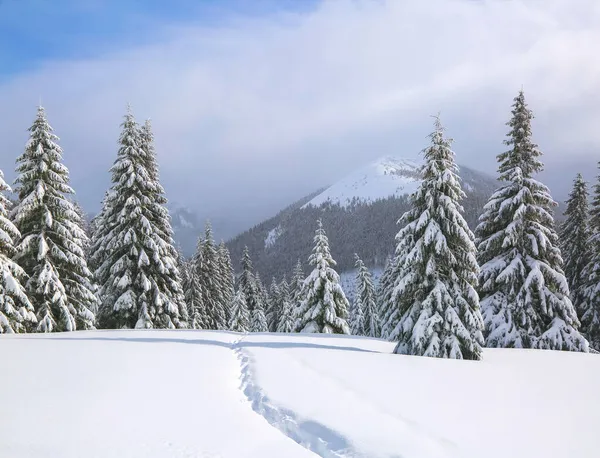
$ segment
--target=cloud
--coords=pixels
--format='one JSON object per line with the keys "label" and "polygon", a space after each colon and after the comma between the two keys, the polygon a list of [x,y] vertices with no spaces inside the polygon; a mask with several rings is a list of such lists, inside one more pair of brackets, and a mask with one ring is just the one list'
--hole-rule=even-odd
{"label": "cloud", "polygon": [[227,216],[243,222],[256,221],[317,187],[337,179],[357,166],[386,154],[414,156],[423,148],[432,123],[428,115],[440,112],[454,143],[459,162],[494,173],[496,154],[501,151],[512,99],[522,84],[535,115],[534,134],[548,164],[546,177],[557,190],[570,185],[570,179],[552,172],[554,165],[563,163],[566,156],[580,163],[594,163],[592,153],[600,148],[600,67],[596,44],[600,42],[600,3],[596,0],[431,0],[424,2],[401,0],[324,1],[311,11],[266,13],[258,17],[233,16],[213,26],[179,22],[157,25],[158,41],[89,59],[47,62],[32,72],[17,76],[0,86],[0,166],[9,174],[14,157],[20,152],[40,94],[65,150],[65,160],[72,172],[73,183],[90,209],[96,209],[109,179],[107,171],[114,158],[120,120],[128,101],[139,118],[152,117],[162,173],[170,197],[216,218]]}

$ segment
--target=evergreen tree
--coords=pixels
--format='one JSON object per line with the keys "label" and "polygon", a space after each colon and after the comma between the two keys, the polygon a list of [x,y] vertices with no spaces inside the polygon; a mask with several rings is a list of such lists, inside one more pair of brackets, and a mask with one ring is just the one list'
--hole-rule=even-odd
{"label": "evergreen tree", "polygon": [[204,240],[200,248],[202,251],[202,257],[197,257],[198,263],[196,267],[201,288],[203,294],[202,301],[205,308],[209,325],[209,329],[220,330],[227,329],[227,324],[222,291],[223,282],[221,278],[221,270],[214,241],[210,224],[208,222],[206,226]]}
{"label": "evergreen tree", "polygon": [[481,266],[480,281],[481,306],[485,325],[486,345],[490,347],[516,347],[587,351],[588,344],[578,331],[579,324],[575,310],[569,298],[569,290],[562,268],[561,254],[557,244],[558,240],[554,227],[553,213],[554,202],[547,187],[532,177],[542,170],[541,152],[531,140],[531,121],[533,115],[526,105],[522,90],[514,100],[511,119],[508,123],[510,130],[505,141],[510,150],[498,155],[500,179],[505,184],[493,193],[485,207],[477,229],[479,256]]}
{"label": "evergreen tree", "polygon": [[234,297],[232,304],[232,316],[229,325],[230,330],[236,332],[248,332],[250,328],[250,321],[249,312],[247,308],[247,300],[242,291],[238,290]]}
{"label": "evergreen tree", "polygon": [[270,288],[269,300],[267,305],[266,318],[267,318],[268,330],[271,332],[275,332],[277,331],[279,316],[281,308],[281,292],[275,278],[273,276],[272,281]]}
{"label": "evergreen tree", "polygon": [[300,296],[303,284],[305,277],[301,261],[299,259],[292,273],[291,282],[289,286],[290,294],[290,299],[292,306],[292,312],[296,320],[299,307],[300,302],[301,304],[302,299]]}
{"label": "evergreen tree", "polygon": [[361,326],[357,330],[357,334],[372,337],[381,337],[381,329],[379,311],[376,304],[374,287],[371,273],[356,253],[355,255],[357,272],[356,279],[356,288],[355,299],[359,298],[360,311],[362,316],[361,321]]}
{"label": "evergreen tree", "polygon": [[196,251],[190,262],[190,266],[189,275],[190,281],[195,283],[192,290],[188,293],[191,295],[195,295],[196,302],[196,306],[194,309],[194,315],[193,319],[198,327],[194,329],[213,329],[213,324],[212,319],[208,312],[208,308],[205,302],[207,296],[207,293],[203,291],[203,285],[201,281],[201,274],[198,266],[203,265],[203,252],[204,240],[200,237],[197,243]]}
{"label": "evergreen tree", "polygon": [[234,284],[235,286],[234,272],[229,251],[224,242],[221,242],[218,249],[219,269],[220,269],[221,287],[223,306],[225,313],[226,323],[230,323],[232,312],[232,304],[235,293]]}
{"label": "evergreen tree", "polygon": [[100,288],[101,302],[100,317],[104,328],[167,328],[184,327],[181,317],[181,309],[184,305],[177,260],[177,253],[173,243],[169,214],[165,207],[164,190],[148,168],[151,161],[148,154],[149,144],[147,139],[142,138],[139,127],[129,108],[122,125],[117,157],[111,169],[112,177],[112,187],[105,197],[101,214],[96,220],[92,248],[92,261],[97,268],[95,272]]}
{"label": "evergreen tree", "polygon": [[580,306],[584,300],[584,283],[583,270],[589,261],[590,255],[589,243],[588,206],[588,194],[587,185],[581,174],[578,174],[574,182],[573,188],[567,201],[567,207],[564,214],[566,218],[561,227],[560,238],[560,246],[564,261],[564,271],[570,287],[571,299],[579,318],[583,316]]}
{"label": "evergreen tree", "polygon": [[473,235],[462,215],[463,209],[459,202],[464,196],[458,176],[450,139],[445,138],[440,119],[436,118],[430,144],[423,152],[425,163],[422,169],[423,180],[419,188],[412,196],[412,208],[402,216],[401,221],[406,224],[396,237],[398,241],[396,267],[388,327],[391,331],[388,338],[399,341],[394,353],[457,359],[480,359],[483,340],[481,331],[483,326],[476,289],[478,268]]}
{"label": "evergreen tree", "polygon": [[12,259],[15,253],[15,241],[21,237],[18,230],[8,218],[8,208],[10,203],[4,193],[12,191],[6,183],[2,171],[0,171],[0,334],[4,333],[25,332],[37,322],[33,307],[28,298],[25,289],[19,281],[25,277],[25,273]]}
{"label": "evergreen tree", "polygon": [[269,300],[266,290],[260,279],[259,275],[255,273],[255,281],[258,300],[255,302],[255,306],[251,312],[250,332],[268,332],[269,330],[267,319],[265,313],[265,307]]}
{"label": "evergreen tree", "polygon": [[278,322],[276,332],[287,333],[294,332],[295,321],[293,305],[291,297],[289,285],[284,277],[279,287],[281,308]]}
{"label": "evergreen tree", "polygon": [[358,284],[356,284],[356,290],[350,307],[349,314],[349,323],[351,334],[359,336],[363,335],[364,329],[364,315],[363,311],[362,298],[358,290]]}
{"label": "evergreen tree", "polygon": [[296,329],[300,332],[345,334],[350,334],[350,330],[346,321],[348,313],[349,304],[339,282],[339,276],[333,268],[336,264],[330,253],[329,243],[320,219],[314,240],[315,246],[308,262],[314,269],[304,282],[300,294],[302,301],[299,305],[297,316]]}
{"label": "evergreen tree", "polygon": [[391,319],[391,315],[395,313],[392,301],[393,292],[395,279],[394,274],[397,270],[396,257],[389,257],[387,260],[378,285],[377,295],[377,299],[379,303],[379,315],[381,318],[382,331],[381,329],[381,337],[385,339],[390,340],[393,329],[390,329],[388,325],[394,325],[394,321]]}
{"label": "evergreen tree", "polygon": [[[578,313],[581,320],[581,331],[589,341],[590,346],[596,350],[600,350],[600,175],[594,188],[594,196],[590,212],[589,229],[590,234],[586,243],[587,263],[583,269],[582,278],[580,286],[581,296],[578,295],[579,291],[573,291],[575,302],[579,309]],[[574,247],[575,253],[567,257],[567,262],[566,266],[568,269],[569,263],[569,259],[572,263],[576,262],[577,251]]]}
{"label": "evergreen tree", "polygon": [[73,204],[65,197],[75,193],[69,185],[69,172],[62,162],[62,150],[57,143],[58,139],[48,122],[43,108],[39,106],[36,119],[29,129],[30,137],[24,152],[17,160],[17,183],[18,202],[12,211],[12,219],[21,235],[14,258],[29,277],[26,286],[27,295],[34,305],[37,318],[37,330],[41,332],[68,331],[79,329],[93,329],[95,318],[90,308],[94,309],[96,298],[90,281],[91,273],[87,266],[84,250],[86,239],[81,222]]}
{"label": "evergreen tree", "polygon": [[181,269],[182,283],[184,294],[184,299],[187,306],[189,328],[194,329],[206,329],[207,327],[204,321],[202,299],[202,293],[194,261],[183,261]]}

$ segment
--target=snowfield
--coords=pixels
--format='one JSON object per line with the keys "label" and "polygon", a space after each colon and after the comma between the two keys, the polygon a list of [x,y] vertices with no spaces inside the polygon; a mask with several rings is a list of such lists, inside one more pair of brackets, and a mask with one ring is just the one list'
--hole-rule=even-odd
{"label": "snowfield", "polygon": [[157,457],[236,458],[251,457],[284,458],[306,457],[425,458],[462,457],[472,458],[597,457],[600,446],[600,390],[600,355],[532,350],[484,350],[484,361],[472,362],[392,355],[393,344],[375,339],[319,335],[249,334],[203,331],[90,331],[47,335],[33,334],[0,337],[0,457]]}

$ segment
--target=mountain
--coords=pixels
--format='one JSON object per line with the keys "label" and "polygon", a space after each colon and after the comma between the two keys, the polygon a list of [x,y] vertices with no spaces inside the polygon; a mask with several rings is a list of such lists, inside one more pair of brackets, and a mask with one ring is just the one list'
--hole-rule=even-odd
{"label": "mountain", "polygon": [[[270,282],[271,277],[279,278],[290,273],[299,258],[305,265],[313,247],[313,236],[317,219],[321,218],[330,240],[332,253],[338,264],[338,271],[343,272],[352,271],[355,251],[371,267],[382,267],[395,248],[394,238],[399,229],[397,221],[409,207],[409,196],[420,185],[419,162],[404,158],[384,157],[352,173],[327,188],[320,190],[292,205],[273,217],[230,240],[228,245],[237,268],[244,246],[248,246],[255,267],[265,282]],[[492,177],[464,166],[459,167],[464,191],[468,195],[463,202],[467,222],[474,227],[483,206],[498,184]]]}

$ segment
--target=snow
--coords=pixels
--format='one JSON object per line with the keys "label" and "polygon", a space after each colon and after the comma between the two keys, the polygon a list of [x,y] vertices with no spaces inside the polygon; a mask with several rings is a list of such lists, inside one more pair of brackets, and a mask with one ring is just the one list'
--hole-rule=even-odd
{"label": "snow", "polygon": [[597,382],[600,377],[600,355],[542,350],[484,349],[483,361],[444,360],[391,354],[395,344],[376,339],[339,336],[285,334],[237,334],[232,332],[134,330],[126,331],[84,331],[47,335],[5,335],[0,338],[0,355],[3,365],[0,375],[0,457],[139,457],[266,458],[295,457],[444,458],[530,458],[595,457],[600,446]]}
{"label": "snow", "polygon": [[320,206],[326,203],[338,204],[344,207],[349,205],[354,198],[364,202],[372,202],[376,200],[392,196],[397,196],[414,193],[420,184],[419,173],[420,162],[402,158],[384,157],[349,175],[333,185],[307,203],[303,207],[312,206]]}
{"label": "snow", "polygon": [[265,239],[265,249],[268,249],[272,247],[276,242],[281,235],[282,235],[283,231],[282,227],[278,224],[276,227],[269,231]]}

